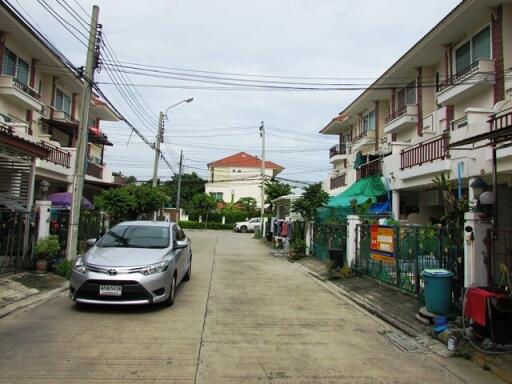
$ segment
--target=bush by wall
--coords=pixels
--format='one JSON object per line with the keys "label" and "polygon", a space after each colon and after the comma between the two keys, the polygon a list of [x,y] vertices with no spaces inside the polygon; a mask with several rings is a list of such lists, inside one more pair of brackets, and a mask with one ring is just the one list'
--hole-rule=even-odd
{"label": "bush by wall", "polygon": [[231,224],[223,224],[212,222],[208,222],[208,225],[206,225],[206,222],[186,221],[180,221],[179,224],[182,229],[200,229],[223,230],[233,230],[234,226]]}

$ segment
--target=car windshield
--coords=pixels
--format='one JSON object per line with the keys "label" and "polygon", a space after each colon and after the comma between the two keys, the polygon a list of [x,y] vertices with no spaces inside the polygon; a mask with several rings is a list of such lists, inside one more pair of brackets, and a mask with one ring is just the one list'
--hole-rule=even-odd
{"label": "car windshield", "polygon": [[167,248],[170,243],[170,239],[169,228],[161,226],[133,225],[117,225],[104,236],[96,245],[103,248],[110,247],[141,248]]}

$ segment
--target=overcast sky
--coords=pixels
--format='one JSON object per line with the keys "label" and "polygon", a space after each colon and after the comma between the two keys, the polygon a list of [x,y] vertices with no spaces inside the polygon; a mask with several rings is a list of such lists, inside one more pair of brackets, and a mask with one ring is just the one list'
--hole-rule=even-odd
{"label": "overcast sky", "polygon": [[[279,76],[318,77],[329,78],[336,82],[369,82],[382,73],[450,11],[457,4],[457,0],[298,0],[247,1],[241,0],[180,0],[168,1],[104,0],[98,1],[78,0],[89,14],[94,3],[100,6],[100,22],[111,46],[121,61],[177,68],[222,72]],[[320,181],[326,178],[329,169],[328,148],[337,142],[337,138],[318,135],[318,131],[358,95],[359,91],[310,91],[220,90],[157,88],[147,85],[172,86],[215,86],[210,84],[140,76],[128,74],[132,83],[144,85],[137,88],[151,111],[152,121],[126,104],[114,86],[105,83],[102,87],[116,107],[153,142],[159,111],[185,98],[194,97],[193,103],[180,105],[169,111],[169,120],[166,124],[164,153],[176,169],[180,148],[184,151],[186,172],[196,171],[204,177],[207,163],[240,151],[259,155],[261,144],[258,132],[259,121],[265,120],[267,136],[267,158],[286,167],[281,176],[291,179],[310,181]],[[152,174],[153,151],[134,136],[127,147],[129,132],[124,125],[105,122],[102,128],[115,145],[107,150],[106,161],[110,168],[148,180]],[[49,38],[78,66],[85,63],[85,48],[46,12],[38,0],[10,0],[16,8],[21,5]],[[45,1],[73,24],[77,24],[55,0]],[[111,82],[104,68],[95,79],[100,82]],[[171,176],[171,171],[162,163],[159,174],[164,178]],[[65,1],[85,17],[74,0]]]}

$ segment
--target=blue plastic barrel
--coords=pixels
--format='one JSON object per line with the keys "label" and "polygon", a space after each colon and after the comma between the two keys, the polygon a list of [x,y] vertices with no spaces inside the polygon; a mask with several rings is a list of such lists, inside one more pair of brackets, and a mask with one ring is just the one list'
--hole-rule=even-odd
{"label": "blue plastic barrel", "polygon": [[426,269],[423,271],[424,281],[424,292],[426,307],[426,309],[430,312],[441,315],[446,315],[450,313],[452,298],[452,289],[453,273],[450,271],[442,269]]}

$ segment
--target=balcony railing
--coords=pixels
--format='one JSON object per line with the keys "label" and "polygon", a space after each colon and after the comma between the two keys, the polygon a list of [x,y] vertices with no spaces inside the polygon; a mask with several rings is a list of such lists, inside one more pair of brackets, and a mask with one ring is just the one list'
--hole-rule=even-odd
{"label": "balcony railing", "polygon": [[367,136],[368,135],[368,131],[363,131],[359,133],[355,136],[353,138],[352,142],[354,143]]}
{"label": "balcony railing", "polygon": [[340,188],[346,185],[346,174],[341,174],[343,175],[339,175],[330,179],[330,188],[331,190],[335,189]]}
{"label": "balcony railing", "polygon": [[452,85],[457,84],[459,81],[473,73],[479,70],[479,61],[475,61],[474,63],[451,76],[442,82],[438,84],[437,88],[437,92],[441,92]]}
{"label": "balcony railing", "polygon": [[407,112],[407,105],[402,105],[404,106],[400,106],[398,110],[394,111],[387,117],[386,116],[385,122],[386,124],[403,115]]}
{"label": "balcony railing", "polygon": [[36,99],[36,100],[40,100],[41,97],[40,94],[30,87],[17,79],[14,76],[12,79],[12,84],[19,89],[30,96]]}
{"label": "balcony railing", "polygon": [[377,159],[368,162],[360,166],[356,169],[356,181],[359,181],[361,179],[375,175],[382,175],[382,161],[381,159]]}
{"label": "balcony railing", "polygon": [[330,158],[331,158],[337,155],[345,155],[349,152],[347,150],[347,146],[345,143],[341,143],[341,144],[334,145],[334,146],[330,148]]}
{"label": "balcony railing", "polygon": [[505,128],[512,127],[512,112],[509,112],[509,113],[498,116],[494,116],[489,120],[490,126],[490,130],[493,131]]}
{"label": "balcony railing", "polygon": [[49,152],[49,157],[42,159],[55,164],[60,165],[66,168],[70,168],[71,155],[69,152],[51,144],[42,141],[41,145],[46,148]]}
{"label": "balcony railing", "polygon": [[407,168],[433,161],[439,159],[443,159],[449,157],[448,148],[449,135],[445,133],[443,135],[427,140],[409,148],[402,150],[401,155],[401,169]]}
{"label": "balcony railing", "polygon": [[93,162],[88,160],[87,163],[87,167],[86,174],[93,177],[100,179],[102,179],[102,176],[103,168],[99,165]]}

